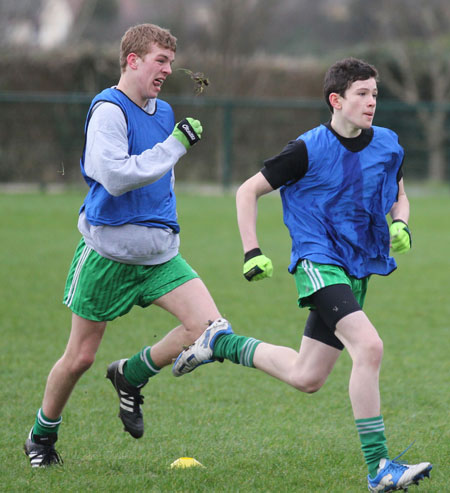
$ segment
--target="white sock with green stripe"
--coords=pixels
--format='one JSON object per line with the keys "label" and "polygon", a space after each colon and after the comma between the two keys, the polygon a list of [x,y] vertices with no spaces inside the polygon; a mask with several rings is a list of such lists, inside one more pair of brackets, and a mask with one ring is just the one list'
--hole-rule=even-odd
{"label": "white sock with green stripe", "polygon": [[261,343],[259,340],[249,337],[232,334],[224,334],[226,335],[219,336],[214,346],[213,353],[214,359],[228,359],[234,363],[249,367],[254,367],[253,362],[253,358],[257,345]]}

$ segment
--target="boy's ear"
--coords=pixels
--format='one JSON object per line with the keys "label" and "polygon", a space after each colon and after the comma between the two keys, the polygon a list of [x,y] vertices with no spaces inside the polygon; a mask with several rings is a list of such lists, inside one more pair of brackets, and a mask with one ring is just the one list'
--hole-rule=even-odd
{"label": "boy's ear", "polygon": [[330,105],[334,108],[332,109],[338,109],[338,110],[342,108],[341,97],[338,93],[330,93],[329,98]]}
{"label": "boy's ear", "polygon": [[140,58],[136,54],[132,52],[127,55],[127,63],[130,68],[134,70],[137,68],[137,59]]}

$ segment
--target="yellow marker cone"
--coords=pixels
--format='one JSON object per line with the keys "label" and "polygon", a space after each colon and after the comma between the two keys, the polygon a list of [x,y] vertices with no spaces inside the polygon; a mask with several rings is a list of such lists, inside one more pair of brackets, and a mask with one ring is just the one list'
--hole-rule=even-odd
{"label": "yellow marker cone", "polygon": [[193,458],[189,457],[181,457],[174,461],[170,466],[172,468],[181,468],[200,467],[204,467],[200,462]]}

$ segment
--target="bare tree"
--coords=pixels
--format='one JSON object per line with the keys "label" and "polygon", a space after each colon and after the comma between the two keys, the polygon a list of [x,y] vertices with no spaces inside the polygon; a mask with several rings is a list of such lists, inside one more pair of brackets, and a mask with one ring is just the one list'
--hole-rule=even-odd
{"label": "bare tree", "polygon": [[195,3],[196,9],[188,8],[185,1],[178,0],[178,17],[174,23],[174,31],[182,42],[182,52],[189,53],[190,62],[199,63],[206,69],[214,68],[213,73],[208,74],[213,80],[213,89],[223,95],[231,95],[240,93],[242,88],[241,74],[249,58],[259,50],[263,51],[264,41],[268,27],[276,7],[276,2],[269,0],[211,0],[207,1],[197,0]]}
{"label": "bare tree", "polygon": [[364,31],[364,38],[374,41],[371,54],[381,72],[383,82],[393,95],[405,102],[416,105],[418,119],[422,125],[425,141],[429,155],[429,179],[433,181],[441,181],[445,178],[446,160],[446,145],[448,134],[445,125],[450,95],[450,3],[446,0],[380,0],[376,2],[355,2],[356,12],[360,20],[359,24]]}
{"label": "bare tree", "polygon": [[0,45],[16,46],[31,45],[36,44],[39,21],[39,14],[41,6],[41,0],[16,0],[14,1],[8,1],[0,2]]}

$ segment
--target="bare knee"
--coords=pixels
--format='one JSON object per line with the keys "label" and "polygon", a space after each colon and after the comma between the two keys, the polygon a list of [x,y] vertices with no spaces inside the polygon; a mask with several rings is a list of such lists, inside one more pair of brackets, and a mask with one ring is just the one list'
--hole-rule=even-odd
{"label": "bare knee", "polygon": [[191,322],[192,321],[185,321],[182,326],[185,336],[190,342],[194,342],[206,329],[209,325],[206,323],[199,323],[195,321]]}
{"label": "bare knee", "polygon": [[[189,320],[185,320],[182,327],[183,327],[187,336],[192,342],[202,335],[205,330],[214,322],[220,318],[218,317],[215,318],[207,319],[201,322],[195,318]],[[220,319],[223,320],[225,319]]]}
{"label": "bare knee", "polygon": [[302,392],[310,394],[314,393],[320,390],[324,383],[326,379],[319,378],[312,376],[307,376],[299,374],[293,374],[290,379],[289,382],[293,387]]}
{"label": "bare knee", "polygon": [[372,361],[375,366],[379,367],[381,364],[382,359],[383,355],[383,341],[379,338],[377,338],[371,342],[367,351],[368,351],[368,356],[370,361]]}
{"label": "bare knee", "polygon": [[68,372],[74,376],[80,376],[84,373],[91,367],[95,360],[95,353],[87,352],[81,352],[73,357],[66,353],[63,357],[64,364]]}
{"label": "bare knee", "polygon": [[96,353],[104,333],[106,326],[106,322],[98,322],[85,319],[73,313],[72,318],[72,325],[70,337],[64,353],[60,360],[66,371],[75,376],[80,376],[91,367],[95,359]]}
{"label": "bare knee", "polygon": [[354,363],[367,366],[368,365],[374,368],[378,369],[381,365],[383,354],[383,342],[378,336],[364,343],[359,349],[355,358]]}
{"label": "bare knee", "polygon": [[76,362],[75,370],[81,373],[83,373],[89,369],[93,364],[95,360],[95,354],[84,354],[80,355]]}

